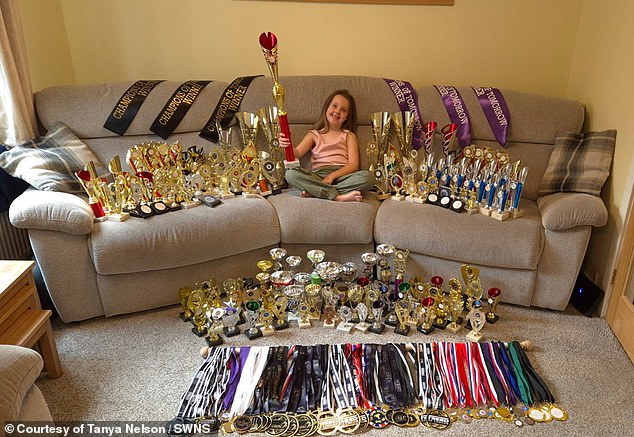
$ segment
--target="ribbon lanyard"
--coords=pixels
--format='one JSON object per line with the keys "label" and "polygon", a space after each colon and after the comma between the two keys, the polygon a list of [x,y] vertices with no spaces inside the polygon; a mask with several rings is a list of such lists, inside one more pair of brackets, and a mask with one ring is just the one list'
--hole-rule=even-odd
{"label": "ribbon lanyard", "polygon": [[494,342],[494,349],[496,354],[497,360],[501,367],[504,375],[507,379],[510,388],[516,401],[518,399],[522,400],[519,387],[515,376],[515,372],[509,357],[507,353],[505,345],[501,342]]}
{"label": "ribbon lanyard", "polygon": [[451,345],[445,342],[439,342],[435,350],[436,354],[436,362],[438,365],[440,371],[440,375],[443,381],[446,407],[451,408],[457,406],[459,402],[458,390],[457,383],[455,379],[455,375],[452,368],[452,361],[449,354]]}
{"label": "ribbon lanyard", "polygon": [[516,404],[516,398],[505,377],[502,369],[496,358],[496,356],[493,344],[490,342],[483,344],[484,351],[493,370],[491,373],[495,375],[495,378],[500,385],[501,395],[498,395],[500,399],[504,398],[505,405],[512,406]]}
{"label": "ribbon lanyard", "polygon": [[240,378],[236,391],[229,415],[232,416],[243,415],[249,407],[254,396],[256,386],[257,386],[267,361],[269,346],[257,347],[252,348],[242,370],[242,375],[250,375],[250,378]]}

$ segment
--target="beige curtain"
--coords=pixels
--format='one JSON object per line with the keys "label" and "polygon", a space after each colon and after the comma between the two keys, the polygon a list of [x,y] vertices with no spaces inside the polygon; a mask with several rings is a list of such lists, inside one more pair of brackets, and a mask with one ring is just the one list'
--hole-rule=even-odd
{"label": "beige curtain", "polygon": [[2,98],[2,103],[6,116],[6,144],[11,145],[19,144],[36,136],[37,126],[33,102],[31,83],[17,0],[0,0],[0,94]]}

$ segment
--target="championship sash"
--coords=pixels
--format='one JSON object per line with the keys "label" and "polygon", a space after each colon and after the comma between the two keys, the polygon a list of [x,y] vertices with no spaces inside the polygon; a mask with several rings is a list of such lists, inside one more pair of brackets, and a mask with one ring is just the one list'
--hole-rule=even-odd
{"label": "championship sash", "polygon": [[435,87],[439,93],[442,99],[450,120],[458,126],[457,136],[460,146],[463,148],[471,144],[470,122],[470,118],[468,110],[460,94],[456,88],[452,86],[436,86]]}
{"label": "championship sash", "polygon": [[233,80],[231,84],[225,89],[223,94],[214,111],[203,129],[199,135],[203,138],[212,142],[218,142],[219,136],[216,126],[216,120],[220,120],[221,126],[227,128],[234,115],[238,110],[242,100],[246,93],[249,86],[253,79],[262,75],[256,76],[249,76],[239,77]]}
{"label": "championship sash", "polygon": [[420,149],[423,143],[423,130],[420,111],[418,104],[418,97],[416,92],[411,83],[405,81],[386,79],[384,79],[394,94],[401,111],[410,111],[414,113],[414,127],[412,137],[412,146],[414,150]]}
{"label": "championship sash", "polygon": [[161,80],[139,80],[134,83],[121,97],[111,112],[104,125],[105,128],[119,135],[123,135],[126,131],[135,117],[146,98],[156,85],[164,81]]}
{"label": "championship sash", "polygon": [[472,87],[477,97],[494,135],[497,141],[503,146],[506,144],[507,133],[510,120],[510,113],[505,100],[500,90],[496,88],[484,87]]}
{"label": "championship sash", "polygon": [[211,81],[187,81],[179,86],[177,90],[175,91],[154,121],[149,130],[166,140],[169,137],[182,120],[199,94]]}

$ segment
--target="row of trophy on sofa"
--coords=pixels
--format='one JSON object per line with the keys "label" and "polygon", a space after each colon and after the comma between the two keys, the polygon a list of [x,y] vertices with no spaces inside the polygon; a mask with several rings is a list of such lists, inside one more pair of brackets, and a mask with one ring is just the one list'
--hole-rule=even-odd
{"label": "row of trophy on sofa", "polygon": [[299,329],[310,328],[314,321],[321,320],[324,328],[332,328],[349,333],[353,331],[383,333],[387,325],[392,326],[396,334],[409,335],[413,329],[427,335],[436,329],[446,329],[456,334],[465,324],[470,330],[466,336],[470,341],[479,341],[482,337],[481,331],[487,322],[494,323],[499,319],[496,310],[501,292],[498,288],[490,288],[484,297],[478,268],[466,265],[461,266],[462,283],[458,277],[445,282],[441,276],[434,276],[427,282],[420,276],[405,277],[408,251],[400,250],[389,244],[379,244],[375,252],[362,254],[362,266],[352,262],[340,263],[324,260],[325,254],[320,250],[310,250],[306,255],[312,266],[312,272],[296,271],[303,259],[295,255],[288,256],[284,248],[275,248],[270,251],[271,258],[258,261],[257,266],[260,271],[254,278],[227,279],[220,285],[215,279],[199,282],[193,287],[183,287],[177,292],[181,307],[181,318],[194,324],[192,331],[199,336],[205,336],[209,346],[223,343],[221,334],[230,337],[242,333],[237,325],[246,320],[245,335],[250,339],[271,335],[289,327],[289,322],[296,322]]}
{"label": "row of trophy on sofa", "polygon": [[[511,163],[507,152],[503,149],[484,148],[473,145],[466,146],[458,154],[455,150],[457,125],[452,123],[441,128],[442,154],[433,153],[437,122],[430,121],[423,126],[422,140],[424,155],[413,147],[413,131],[415,120],[412,112],[406,111],[391,114],[387,112],[377,112],[370,115],[374,141],[368,145],[366,152],[370,171],[374,172],[379,199],[406,200],[419,203],[429,203],[450,209],[456,212],[466,211],[471,214],[477,212],[493,217],[501,221],[522,216],[519,205],[528,170],[518,161]],[[390,142],[390,126],[394,126],[398,147]]]}

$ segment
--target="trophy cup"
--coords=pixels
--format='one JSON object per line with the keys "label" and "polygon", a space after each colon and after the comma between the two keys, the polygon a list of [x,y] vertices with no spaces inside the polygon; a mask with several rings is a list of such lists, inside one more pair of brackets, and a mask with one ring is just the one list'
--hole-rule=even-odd
{"label": "trophy cup", "polygon": [[391,114],[391,118],[395,128],[395,132],[399,143],[401,155],[403,157],[409,156],[412,149],[412,141],[414,125],[416,120],[414,112],[410,111],[402,111]]}
{"label": "trophy cup", "polygon": [[423,137],[425,150],[428,155],[431,154],[433,144],[433,140],[437,124],[438,123],[434,121],[430,121],[423,126]]}
{"label": "trophy cup", "polygon": [[430,334],[434,329],[433,322],[435,318],[435,310],[434,305],[435,301],[433,297],[427,297],[422,300],[421,305],[421,309],[423,312],[423,321],[417,328],[418,331],[426,335]]}
{"label": "trophy cup", "polygon": [[90,173],[86,169],[82,170],[75,171],[75,176],[79,181],[89,198],[88,202],[93,212],[95,222],[101,222],[109,219],[104,210],[104,201],[99,197],[99,193],[96,185],[96,181],[92,180]]}
{"label": "trophy cup", "polygon": [[258,318],[258,314],[261,306],[259,302],[254,300],[252,300],[245,303],[245,317],[248,329],[245,332],[246,337],[250,340],[254,340],[255,339],[263,336],[262,332],[256,324]]}
{"label": "trophy cup", "polygon": [[283,330],[288,328],[289,324],[286,318],[286,312],[288,304],[288,299],[285,295],[281,295],[276,297],[273,307],[273,311],[276,319],[273,327],[276,330]]}
{"label": "trophy cup", "polygon": [[321,250],[315,249],[307,251],[307,258],[311,261],[313,269],[315,268],[317,264],[323,261],[325,257],[325,252]]}
{"label": "trophy cup", "polygon": [[390,112],[376,112],[371,114],[370,119],[373,133],[374,143],[369,146],[367,151],[369,164],[373,162],[375,155],[379,158],[374,170],[376,182],[376,187],[379,191],[377,196],[379,200],[384,200],[390,197],[390,191],[388,173],[384,167],[385,163],[383,157],[386,151],[389,138],[391,118]]}
{"label": "trophy cup", "polygon": [[299,256],[293,255],[286,257],[286,261],[290,268],[290,273],[294,274],[297,268],[301,263],[303,259]]}
{"label": "trophy cup", "polygon": [[359,321],[355,326],[355,328],[364,333],[369,329],[370,325],[366,320],[368,315],[368,307],[362,302],[357,304],[356,310],[358,315]]}
{"label": "trophy cup", "polygon": [[486,314],[486,321],[492,324],[496,322],[500,317],[496,313],[498,303],[499,303],[501,292],[500,288],[493,288],[489,289],[487,293],[488,297],[487,302],[490,310]]}
{"label": "trophy cup", "polygon": [[321,302],[319,302],[321,289],[321,285],[319,284],[312,283],[305,286],[305,293],[307,297],[307,303],[309,307],[309,319],[314,320],[319,320],[320,316],[319,309],[321,305]]}
{"label": "trophy cup", "polygon": [[282,268],[281,260],[287,256],[287,253],[286,249],[282,248],[273,248],[271,249],[270,249],[269,253],[274,262],[272,269],[275,271],[281,270]]}
{"label": "trophy cup", "polygon": [[406,300],[402,299],[396,302],[395,308],[395,312],[398,318],[398,325],[393,329],[396,334],[407,336],[410,331],[410,326],[406,323],[409,319],[410,306]]}
{"label": "trophy cup", "polygon": [[471,327],[471,330],[466,336],[467,339],[473,342],[478,342],[482,339],[482,335],[480,332],[486,323],[486,319],[484,314],[480,308],[481,306],[480,301],[476,301],[473,307],[466,317],[469,322]]}
{"label": "trophy cup", "polygon": [[279,111],[277,107],[273,106],[270,106],[266,108],[261,108],[258,112],[261,127],[268,145],[270,156],[275,161],[283,160],[285,156],[280,156],[279,152],[283,152],[280,147],[279,142],[280,125],[279,124]]}
{"label": "trophy cup", "polygon": [[224,326],[221,320],[226,311],[222,308],[216,308],[212,311],[208,311],[207,316],[212,322],[207,332],[207,336],[205,340],[208,346],[211,347],[218,346],[223,343],[222,339],[219,335],[217,331],[222,329]]}
{"label": "trophy cup", "polygon": [[255,143],[257,136],[259,124],[259,117],[257,114],[246,112],[236,112],[235,115],[239,123],[241,136],[244,147],[241,153],[242,158],[249,164],[255,159],[257,158],[257,151],[255,147]]}
{"label": "trophy cup", "polygon": [[334,319],[335,313],[335,309],[334,305],[330,304],[326,304],[323,309],[323,313],[324,317],[323,327],[330,328],[334,328],[335,326]]}
{"label": "trophy cup", "polygon": [[224,327],[223,331],[226,337],[232,337],[240,333],[240,329],[236,326],[240,320],[240,313],[238,309],[231,307],[227,307],[225,310],[225,315],[222,320]]}
{"label": "trophy cup", "polygon": [[119,155],[115,155],[109,163],[109,170],[113,176],[114,182],[109,185],[110,190],[113,195],[113,210],[109,213],[109,218],[116,221],[126,221],[131,215],[123,210],[127,205],[127,201],[131,192],[130,188],[125,175],[122,170],[121,163]]}
{"label": "trophy cup", "polygon": [[443,136],[442,145],[442,151],[445,156],[449,156],[455,148],[456,137],[456,133],[458,129],[458,125],[454,123],[450,123],[442,128],[441,132]]}
{"label": "trophy cup", "polygon": [[352,329],[355,325],[349,321],[352,319],[352,309],[348,305],[344,304],[339,309],[338,313],[341,321],[337,327],[337,330],[344,331],[342,332],[350,333]]}
{"label": "trophy cup", "polygon": [[285,94],[283,87],[279,82],[278,64],[277,38],[272,32],[262,33],[259,38],[260,45],[272,78],[274,83],[272,91],[275,102],[278,109],[278,118],[281,133],[291,142],[285,149],[285,159],[284,164],[286,168],[292,168],[301,166],[299,162],[295,157],[291,139],[291,135],[286,112],[284,108]]}
{"label": "trophy cup", "polygon": [[371,332],[378,334],[382,334],[386,326],[381,322],[381,317],[383,310],[383,303],[379,298],[373,302],[372,306],[373,318],[374,321],[368,330]]}
{"label": "trophy cup", "polygon": [[363,273],[365,277],[371,280],[375,279],[374,271],[374,267],[378,260],[377,254],[372,252],[364,253],[361,256],[362,261],[365,266]]}

